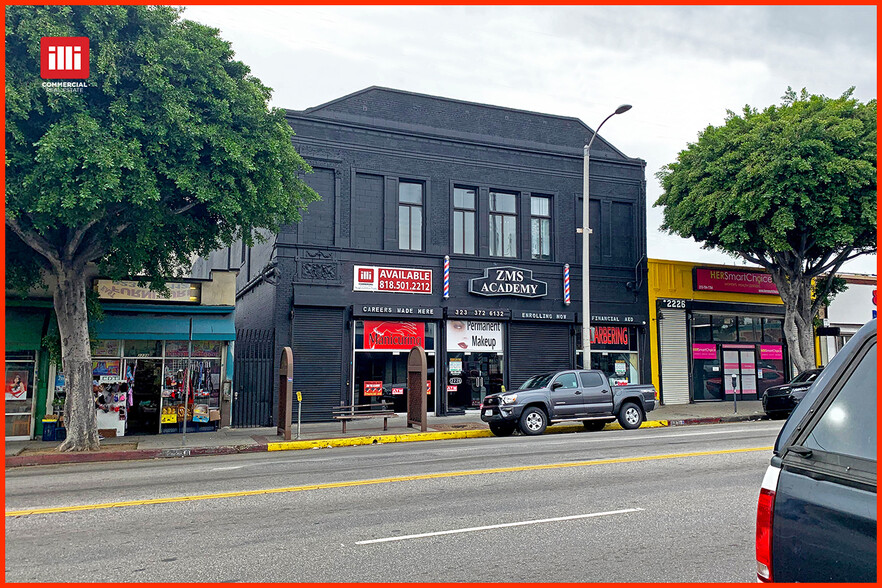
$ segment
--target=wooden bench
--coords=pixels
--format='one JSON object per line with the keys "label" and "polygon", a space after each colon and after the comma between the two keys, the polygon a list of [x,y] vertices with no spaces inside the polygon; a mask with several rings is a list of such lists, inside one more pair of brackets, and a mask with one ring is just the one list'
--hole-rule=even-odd
{"label": "wooden bench", "polygon": [[391,403],[384,403],[349,405],[341,405],[332,411],[334,419],[342,422],[342,432],[346,434],[346,425],[348,421],[375,418],[383,418],[383,430],[388,431],[388,418],[395,417],[396,413],[391,408]]}

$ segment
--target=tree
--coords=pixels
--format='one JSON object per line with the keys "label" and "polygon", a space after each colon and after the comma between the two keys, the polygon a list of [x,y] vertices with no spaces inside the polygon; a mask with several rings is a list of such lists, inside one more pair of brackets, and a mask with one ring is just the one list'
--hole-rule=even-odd
{"label": "tree", "polygon": [[[60,450],[90,450],[98,447],[97,428],[91,390],[91,361],[88,335],[86,266],[94,263],[111,279],[135,275],[162,292],[166,278],[184,274],[192,254],[204,255],[241,237],[250,246],[254,229],[278,230],[281,225],[300,220],[299,210],[318,197],[300,177],[311,169],[293,148],[290,129],[281,110],[267,108],[271,92],[239,61],[217,30],[181,18],[181,9],[162,6],[9,6],[6,12],[6,213],[7,262],[13,275],[34,275],[35,267],[55,282],[53,296],[61,344],[62,362],[69,388],[64,411],[68,435]],[[90,74],[81,93],[45,87],[40,77],[40,38],[44,36],[88,36]]]}
{"label": "tree", "polygon": [[664,191],[654,205],[664,207],[663,230],[743,258],[768,270],[779,291],[785,308],[784,332],[793,362],[799,371],[814,367],[813,320],[827,295],[836,291],[835,274],[847,260],[876,251],[876,99],[863,104],[852,97],[853,87],[835,99],[808,94],[804,88],[798,96],[789,86],[780,106],[771,106],[760,112],[746,105],[739,116],[729,110],[724,126],[709,126],[699,134],[698,141],[680,152],[676,161],[662,168],[657,174]]}

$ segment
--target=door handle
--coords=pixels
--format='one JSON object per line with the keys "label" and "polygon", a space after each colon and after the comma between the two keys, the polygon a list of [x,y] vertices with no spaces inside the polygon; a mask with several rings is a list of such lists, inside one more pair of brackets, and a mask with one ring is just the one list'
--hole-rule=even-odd
{"label": "door handle", "polygon": [[581,395],[582,393],[582,392],[578,390],[574,393],[577,395]]}

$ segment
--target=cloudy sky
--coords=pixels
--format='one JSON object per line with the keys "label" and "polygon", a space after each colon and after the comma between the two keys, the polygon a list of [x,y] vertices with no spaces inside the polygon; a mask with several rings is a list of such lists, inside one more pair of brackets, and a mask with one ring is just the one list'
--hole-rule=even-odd
{"label": "cloudy sky", "polygon": [[[600,134],[627,155],[647,160],[649,257],[740,264],[721,253],[701,249],[698,243],[659,232],[661,209],[651,207],[662,191],[654,175],[709,124],[722,125],[728,108],[736,111],[746,104],[761,108],[777,103],[788,86],[834,97],[853,85],[861,102],[876,97],[876,7],[802,6],[673,7],[621,6],[544,7],[272,6],[190,6],[184,17],[216,27],[258,78],[274,89],[273,105],[298,110],[317,105],[372,85],[578,118],[593,128],[621,103],[633,104],[632,110],[607,122]],[[846,271],[876,274],[875,255],[849,263]]]}

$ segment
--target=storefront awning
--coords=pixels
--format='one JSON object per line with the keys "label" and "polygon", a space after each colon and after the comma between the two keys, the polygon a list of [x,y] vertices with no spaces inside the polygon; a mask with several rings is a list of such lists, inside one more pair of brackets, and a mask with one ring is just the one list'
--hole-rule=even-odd
{"label": "storefront awning", "polygon": [[37,350],[41,348],[41,340],[44,335],[44,327],[49,310],[37,311],[32,311],[13,306],[7,306],[5,314],[5,347],[7,351]]}
{"label": "storefront awning", "polygon": [[143,340],[147,339],[170,340],[187,340],[190,332],[190,322],[192,318],[192,340],[218,340],[231,341],[235,340],[235,331],[234,316],[232,312],[221,314],[200,314],[193,316],[182,314],[150,313],[123,313],[105,312],[105,320],[94,325],[98,339],[120,339]]}

